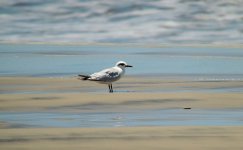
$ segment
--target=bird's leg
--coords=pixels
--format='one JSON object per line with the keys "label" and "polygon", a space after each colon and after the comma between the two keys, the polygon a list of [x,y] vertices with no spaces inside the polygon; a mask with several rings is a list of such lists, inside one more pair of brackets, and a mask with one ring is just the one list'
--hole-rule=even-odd
{"label": "bird's leg", "polygon": [[112,93],[113,91],[112,84],[108,84],[109,89],[109,93]]}
{"label": "bird's leg", "polygon": [[110,84],[111,90],[112,94],[113,93],[113,89],[112,84]]}
{"label": "bird's leg", "polygon": [[109,90],[110,94],[111,93],[111,89],[110,84],[108,84]]}

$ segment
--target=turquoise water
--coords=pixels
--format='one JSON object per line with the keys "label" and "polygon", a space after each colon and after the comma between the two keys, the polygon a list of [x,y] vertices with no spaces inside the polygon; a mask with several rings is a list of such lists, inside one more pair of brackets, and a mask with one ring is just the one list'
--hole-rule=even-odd
{"label": "turquoise water", "polygon": [[0,44],[0,76],[74,76],[80,73],[85,74],[89,74],[114,65],[118,60],[123,60],[134,66],[133,68],[127,68],[127,75],[146,75],[150,76],[157,75],[198,76],[210,76],[214,79],[223,79],[242,80],[243,76],[243,49],[241,48],[194,47],[188,47],[184,46],[180,47],[175,47],[171,46],[161,47],[131,46],[113,45],[108,46],[100,45],[76,45],[71,46],[63,45],[42,45],[35,44],[31,45],[13,44]]}
{"label": "turquoise water", "polygon": [[242,109],[218,109],[214,110],[206,109],[193,109],[189,110],[179,109],[160,109],[158,110],[152,110],[119,112],[104,112],[82,113],[40,112],[0,112],[0,120],[10,124],[10,127],[20,128],[35,127],[93,127],[97,128],[104,127],[121,127],[144,126],[208,126],[243,126],[243,113]]}

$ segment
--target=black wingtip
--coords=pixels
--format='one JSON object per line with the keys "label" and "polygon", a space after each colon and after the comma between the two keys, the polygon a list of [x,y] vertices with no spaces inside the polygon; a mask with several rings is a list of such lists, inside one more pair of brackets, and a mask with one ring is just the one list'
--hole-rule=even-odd
{"label": "black wingtip", "polygon": [[77,79],[84,80],[89,80],[87,79],[91,77],[90,76],[84,75],[79,74],[78,76],[80,77]]}

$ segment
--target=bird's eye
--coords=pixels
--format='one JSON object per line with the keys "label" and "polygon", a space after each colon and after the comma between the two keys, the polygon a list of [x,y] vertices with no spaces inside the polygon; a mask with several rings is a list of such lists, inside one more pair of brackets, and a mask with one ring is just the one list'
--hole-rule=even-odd
{"label": "bird's eye", "polygon": [[118,64],[121,66],[125,66],[125,64],[123,63]]}

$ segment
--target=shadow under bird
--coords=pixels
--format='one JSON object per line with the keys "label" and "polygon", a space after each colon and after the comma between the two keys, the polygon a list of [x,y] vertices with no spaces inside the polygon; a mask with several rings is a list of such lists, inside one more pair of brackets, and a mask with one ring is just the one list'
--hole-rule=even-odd
{"label": "shadow under bird", "polygon": [[109,92],[112,93],[113,91],[112,83],[120,79],[125,73],[125,68],[128,67],[132,67],[132,66],[127,64],[127,63],[123,61],[118,61],[115,66],[110,68],[105,69],[99,72],[94,73],[90,75],[82,75],[80,74],[78,75],[80,80],[85,80],[94,81],[103,84],[107,84],[109,88]]}

